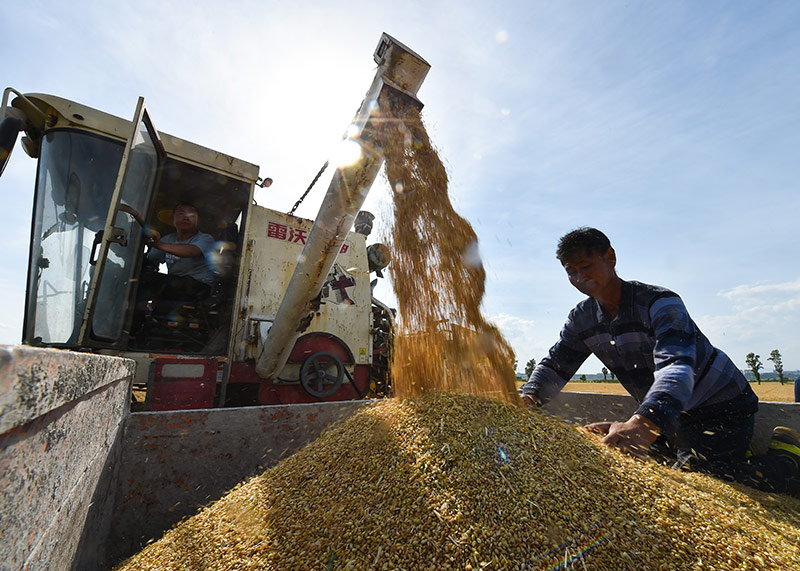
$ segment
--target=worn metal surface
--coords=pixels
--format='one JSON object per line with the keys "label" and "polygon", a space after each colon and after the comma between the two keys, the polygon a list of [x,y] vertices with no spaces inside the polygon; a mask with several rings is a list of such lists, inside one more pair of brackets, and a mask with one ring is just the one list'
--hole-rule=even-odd
{"label": "worn metal surface", "polygon": [[131,376],[135,370],[133,362],[125,359],[80,353],[62,350],[0,345],[0,435],[15,428],[110,383]]}
{"label": "worn metal surface", "polygon": [[[581,423],[608,421],[623,421],[629,419],[637,407],[636,401],[630,396],[574,392],[562,392],[544,408],[550,412],[572,422]],[[800,431],[800,403],[768,402],[760,402],[752,445],[754,452],[759,453],[765,452],[775,426],[787,426]]]}
{"label": "worn metal surface", "polygon": [[351,415],[358,408],[365,405],[364,401],[341,402],[189,411],[134,413],[129,416],[124,430],[112,521],[106,542],[108,558],[104,566],[110,566],[138,551],[148,540],[159,537],[182,518],[197,512],[199,508],[216,500],[241,481],[265,470],[314,439],[330,424]]}
{"label": "worn metal surface", "polygon": [[[76,128],[97,133],[124,141],[130,134],[131,125],[130,121],[54,95],[35,93],[24,94],[47,115],[55,119],[55,123],[48,128]],[[190,162],[210,167],[229,176],[234,176],[249,182],[254,182],[258,177],[258,166],[219,152],[162,132],[160,133],[165,149],[168,154]],[[17,99],[12,103],[17,107]]]}
{"label": "worn metal surface", "polygon": [[[258,323],[271,324],[277,314],[298,261],[303,254],[306,239],[313,225],[311,221],[255,206],[251,210],[248,225],[248,240],[252,242],[252,253],[250,259],[250,273],[243,301],[246,305],[241,313],[245,315],[250,329],[240,328],[242,338],[235,358],[239,361],[256,357],[256,341],[259,336]],[[305,333],[323,332],[333,335],[347,346],[355,358],[355,364],[372,364],[371,319],[371,294],[365,236],[354,232],[347,234],[334,264],[334,273],[352,278],[353,285],[337,288],[334,283],[323,287],[320,306],[313,316]],[[299,380],[299,367],[290,365],[279,374],[280,379]]]}
{"label": "worn metal surface", "polygon": [[127,413],[133,368],[132,362],[118,358],[45,349],[5,346],[0,348],[2,359],[0,374],[3,431],[0,435],[0,538],[0,569],[69,569],[77,551],[91,504],[97,502],[93,509],[100,510],[105,497],[96,496],[98,483],[114,457],[123,419]]}

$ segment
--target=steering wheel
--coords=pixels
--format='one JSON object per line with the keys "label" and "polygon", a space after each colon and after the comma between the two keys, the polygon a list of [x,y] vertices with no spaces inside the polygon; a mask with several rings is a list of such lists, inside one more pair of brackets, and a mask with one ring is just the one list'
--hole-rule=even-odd
{"label": "steering wheel", "polygon": [[141,215],[132,207],[124,203],[120,202],[118,206],[118,210],[130,214],[138,224],[142,227],[146,226],[145,225],[144,221]]}
{"label": "steering wheel", "polygon": [[344,377],[344,366],[342,362],[335,354],[325,351],[320,351],[309,356],[303,363],[300,373],[301,386],[311,395],[320,398],[324,398],[333,394],[341,387]]}

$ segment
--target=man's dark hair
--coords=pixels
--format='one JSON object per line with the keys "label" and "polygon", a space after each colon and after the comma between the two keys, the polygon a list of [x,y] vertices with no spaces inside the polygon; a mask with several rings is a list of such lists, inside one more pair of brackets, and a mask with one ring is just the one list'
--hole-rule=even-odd
{"label": "man's dark hair", "polygon": [[563,264],[576,255],[582,255],[591,256],[597,254],[605,254],[611,246],[610,241],[607,236],[600,231],[596,229],[588,227],[580,227],[568,233],[560,238],[556,254],[557,259]]}

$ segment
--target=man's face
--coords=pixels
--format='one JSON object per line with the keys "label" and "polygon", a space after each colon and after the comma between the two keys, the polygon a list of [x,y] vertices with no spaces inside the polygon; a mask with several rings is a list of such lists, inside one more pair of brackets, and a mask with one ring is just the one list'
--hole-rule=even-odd
{"label": "man's face", "polygon": [[616,259],[614,249],[610,248],[603,254],[577,254],[568,259],[563,265],[567,273],[570,283],[581,292],[591,297],[596,298],[612,286],[616,277],[615,270]]}
{"label": "man's face", "polygon": [[198,222],[198,213],[193,207],[181,205],[175,210],[173,218],[173,223],[176,229],[183,231],[191,231],[196,230]]}

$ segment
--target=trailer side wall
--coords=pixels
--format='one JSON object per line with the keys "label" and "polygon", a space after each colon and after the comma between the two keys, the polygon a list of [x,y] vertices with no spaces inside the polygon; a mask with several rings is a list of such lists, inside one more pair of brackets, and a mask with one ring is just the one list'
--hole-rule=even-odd
{"label": "trailer side wall", "polygon": [[[574,423],[581,424],[606,421],[625,421],[634,413],[638,406],[632,396],[593,393],[571,392],[562,392],[544,408],[545,410]],[[787,426],[800,431],[800,403],[776,402],[763,402],[759,404],[751,447],[754,453],[765,453],[772,435],[773,428],[777,426]]]}
{"label": "trailer side wall", "polygon": [[12,569],[70,569],[86,526],[90,510],[96,514],[103,513],[103,503],[92,505],[98,498],[105,499],[108,495],[98,491],[98,486],[114,456],[128,406],[134,363],[126,359],[55,350],[13,346],[0,346],[0,511],[0,566]]}
{"label": "trailer side wall", "polygon": [[[151,539],[157,538],[183,518],[194,514],[204,506],[214,502],[236,485],[278,463],[318,437],[327,426],[354,413],[357,408],[365,405],[364,401],[320,402],[319,403],[185,411],[132,413],[126,420],[122,441],[111,526],[106,532],[107,558],[100,567],[106,569],[138,551]],[[100,528],[96,535],[105,535]]]}

